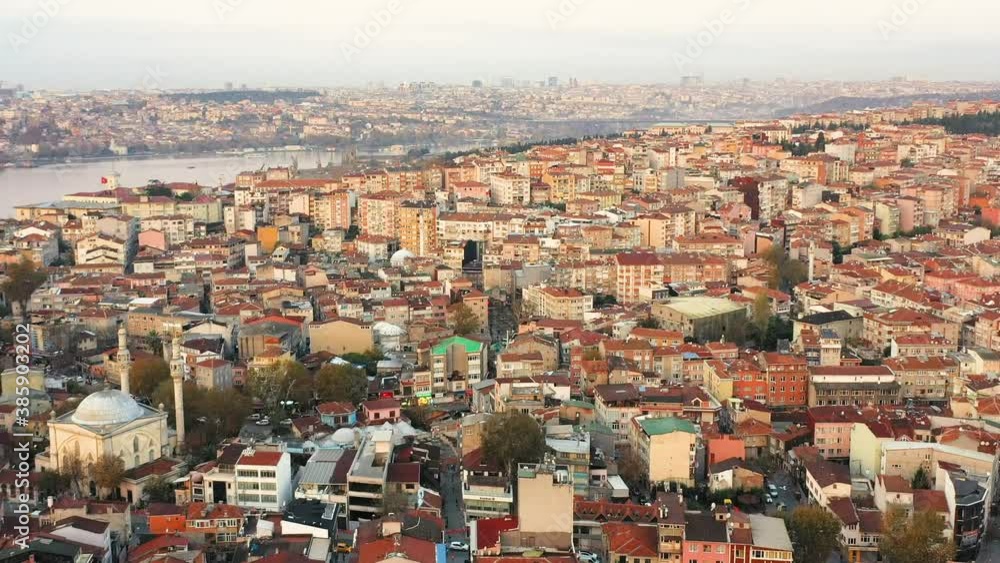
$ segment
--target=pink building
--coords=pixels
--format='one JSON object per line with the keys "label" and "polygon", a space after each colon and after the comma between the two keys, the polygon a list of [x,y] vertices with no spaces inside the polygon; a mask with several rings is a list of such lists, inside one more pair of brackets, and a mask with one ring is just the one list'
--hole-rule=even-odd
{"label": "pink building", "polygon": [[859,422],[863,423],[874,418],[874,414],[867,414],[851,406],[824,406],[809,408],[810,427],[812,427],[815,445],[826,460],[850,458],[851,433],[854,423]]}
{"label": "pink building", "polygon": [[729,531],[727,525],[728,511],[720,508],[718,513],[704,512],[690,512],[685,514],[686,521],[682,560],[686,563],[708,563],[729,562],[731,558],[730,553]]}
{"label": "pink building", "polygon": [[452,189],[456,197],[460,199],[469,198],[479,200],[490,200],[490,186],[486,184],[474,181],[457,181],[452,184]]}
{"label": "pink building", "polygon": [[401,417],[401,405],[399,400],[388,398],[366,401],[362,403],[363,412],[365,421],[371,424],[380,424],[386,422],[395,422]]}

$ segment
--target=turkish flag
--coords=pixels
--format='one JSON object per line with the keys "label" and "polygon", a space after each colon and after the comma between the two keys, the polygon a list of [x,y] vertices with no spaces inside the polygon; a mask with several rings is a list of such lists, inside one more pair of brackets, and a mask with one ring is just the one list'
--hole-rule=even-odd
{"label": "turkish flag", "polygon": [[108,182],[108,178],[103,176],[101,178],[101,184],[107,184]]}

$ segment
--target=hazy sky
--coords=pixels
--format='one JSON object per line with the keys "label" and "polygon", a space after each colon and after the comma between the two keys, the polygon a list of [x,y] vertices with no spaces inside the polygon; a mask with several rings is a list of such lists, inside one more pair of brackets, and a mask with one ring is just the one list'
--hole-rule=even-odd
{"label": "hazy sky", "polygon": [[[1000,3],[995,0],[599,0],[77,0],[2,0],[0,59],[0,80],[33,88],[78,89],[122,87],[220,87],[228,81],[259,86],[330,86],[413,80],[467,83],[474,79],[498,80],[505,76],[538,81],[550,75],[608,82],[675,82],[681,74],[703,74],[707,80],[790,78],[865,80],[901,75],[938,80],[1000,80],[1000,67],[995,61],[1000,39],[993,30],[1000,19]],[[689,45],[701,41],[700,52]]]}

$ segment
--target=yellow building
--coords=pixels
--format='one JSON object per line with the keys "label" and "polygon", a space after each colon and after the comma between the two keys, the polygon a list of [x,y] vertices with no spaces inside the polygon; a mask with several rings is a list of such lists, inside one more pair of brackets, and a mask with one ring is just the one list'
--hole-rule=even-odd
{"label": "yellow building", "polygon": [[562,550],[569,549],[572,543],[573,529],[574,486],[570,474],[568,466],[549,463],[540,464],[521,464],[518,468],[517,508],[521,543],[531,547],[542,547]]}
{"label": "yellow building", "polygon": [[696,451],[699,438],[697,427],[689,420],[677,417],[654,417],[644,415],[633,418],[629,424],[628,440],[633,452],[637,454],[647,472],[649,484],[655,484],[675,482],[689,486],[694,484],[695,480],[694,472]]}
{"label": "yellow building", "polygon": [[350,353],[363,353],[374,348],[374,339],[371,325],[352,319],[340,318],[332,321],[315,323],[309,326],[310,346],[310,353],[324,351],[339,355]]}
{"label": "yellow building", "polygon": [[427,256],[434,255],[438,249],[437,230],[437,207],[431,202],[408,201],[403,203],[399,209],[399,229],[400,248],[412,252],[418,256]]}

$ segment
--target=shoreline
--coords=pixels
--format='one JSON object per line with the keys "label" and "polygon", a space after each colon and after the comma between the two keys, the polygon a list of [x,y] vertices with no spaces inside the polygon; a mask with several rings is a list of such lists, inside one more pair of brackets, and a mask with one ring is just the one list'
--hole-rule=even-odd
{"label": "shoreline", "polygon": [[[335,146],[329,147],[301,145],[297,146],[269,147],[242,150],[238,149],[227,149],[216,151],[182,152],[176,153],[140,153],[121,156],[94,156],[51,158],[27,161],[14,161],[0,165],[0,171],[11,169],[29,169],[62,164],[66,165],[135,160],[150,160],[161,159],[166,160],[216,157],[220,158],[247,157],[280,153],[301,153],[320,152],[341,153],[347,146]],[[382,152],[395,144],[379,147],[358,148],[357,155],[372,158],[405,158],[408,152]],[[468,150],[455,146],[444,146],[422,147],[403,145],[408,150],[414,148],[428,148],[431,155],[457,150]]]}

